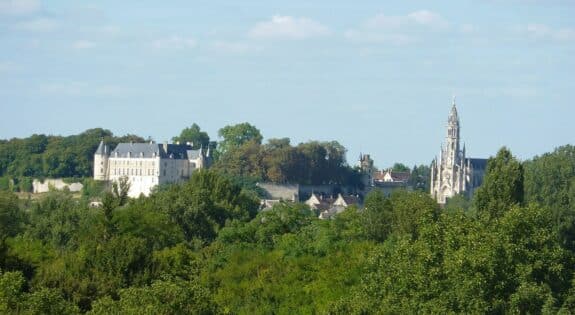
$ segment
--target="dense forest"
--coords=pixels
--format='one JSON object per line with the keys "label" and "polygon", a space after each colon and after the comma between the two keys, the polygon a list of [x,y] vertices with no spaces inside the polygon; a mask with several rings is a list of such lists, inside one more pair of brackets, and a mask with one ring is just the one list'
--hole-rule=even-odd
{"label": "dense forest", "polygon": [[376,190],[367,195],[363,209],[351,207],[330,220],[318,220],[317,215],[301,204],[280,203],[269,210],[258,212],[259,202],[254,193],[244,189],[226,174],[213,170],[196,172],[185,184],[162,186],[148,198],[126,199],[126,186],[121,184],[102,196],[103,207],[90,209],[87,198],[77,199],[64,192],[52,192],[34,200],[19,200],[12,192],[0,192],[0,313],[15,314],[289,314],[312,313],[332,314],[411,313],[551,313],[570,314],[575,307],[575,147],[569,145],[521,163],[505,147],[489,160],[485,182],[471,200],[455,196],[443,210],[424,192],[398,191],[388,197]]}

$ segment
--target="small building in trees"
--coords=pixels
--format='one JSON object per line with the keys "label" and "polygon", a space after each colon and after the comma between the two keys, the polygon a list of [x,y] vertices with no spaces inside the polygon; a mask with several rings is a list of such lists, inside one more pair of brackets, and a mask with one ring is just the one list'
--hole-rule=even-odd
{"label": "small building in trees", "polygon": [[460,123],[454,98],[448,121],[446,140],[445,145],[441,147],[439,159],[435,157],[431,164],[431,177],[430,192],[432,196],[439,204],[444,205],[448,199],[458,194],[464,194],[470,198],[473,194],[474,190],[481,185],[484,175],[487,163],[487,159],[475,158],[467,158],[465,146],[460,147]]}
{"label": "small building in trees", "polygon": [[117,182],[123,177],[127,178],[130,186],[128,196],[137,197],[142,194],[146,196],[158,185],[179,182],[187,179],[197,170],[208,167],[212,160],[209,148],[192,149],[191,144],[159,144],[152,141],[148,143],[120,143],[111,151],[102,139],[94,155],[94,180]]}
{"label": "small building in trees", "polygon": [[369,154],[360,154],[359,161],[360,170],[361,170],[364,187],[366,193],[375,188],[383,191],[386,195],[390,195],[394,191],[400,189],[412,190],[409,181],[411,174],[409,171],[405,172],[394,171],[393,169],[382,170],[378,170],[374,167],[374,163]]}

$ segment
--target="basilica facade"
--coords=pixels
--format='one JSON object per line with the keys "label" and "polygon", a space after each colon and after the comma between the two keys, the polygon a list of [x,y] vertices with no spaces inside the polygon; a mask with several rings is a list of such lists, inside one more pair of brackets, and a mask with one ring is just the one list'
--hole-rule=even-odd
{"label": "basilica facade", "polygon": [[431,166],[431,174],[430,191],[432,196],[439,204],[444,205],[448,199],[458,194],[463,194],[470,198],[473,194],[474,190],[481,185],[487,164],[487,159],[467,158],[466,155],[465,144],[461,149],[460,142],[460,123],[456,106],[454,99],[448,120],[447,131],[445,142],[440,151],[440,155],[433,160]]}

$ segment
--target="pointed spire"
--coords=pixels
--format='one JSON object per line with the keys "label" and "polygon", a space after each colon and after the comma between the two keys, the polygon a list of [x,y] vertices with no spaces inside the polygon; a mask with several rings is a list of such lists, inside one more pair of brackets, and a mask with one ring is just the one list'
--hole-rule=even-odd
{"label": "pointed spire", "polygon": [[101,155],[105,155],[107,152],[106,146],[102,137],[101,140],[101,141],[95,153],[96,154]]}
{"label": "pointed spire", "polygon": [[457,109],[455,101],[455,95],[453,98],[452,108],[449,117],[449,121],[452,122],[458,121],[458,116]]}

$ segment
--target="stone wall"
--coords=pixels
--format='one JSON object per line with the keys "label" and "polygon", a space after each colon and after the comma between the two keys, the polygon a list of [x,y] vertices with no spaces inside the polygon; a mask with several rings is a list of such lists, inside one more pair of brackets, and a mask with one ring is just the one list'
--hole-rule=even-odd
{"label": "stone wall", "polygon": [[51,188],[58,190],[64,190],[66,186],[71,192],[79,192],[83,189],[83,184],[77,182],[69,184],[65,183],[62,179],[46,179],[43,181],[37,180],[39,179],[34,179],[33,183],[33,193],[42,193],[49,192]]}

